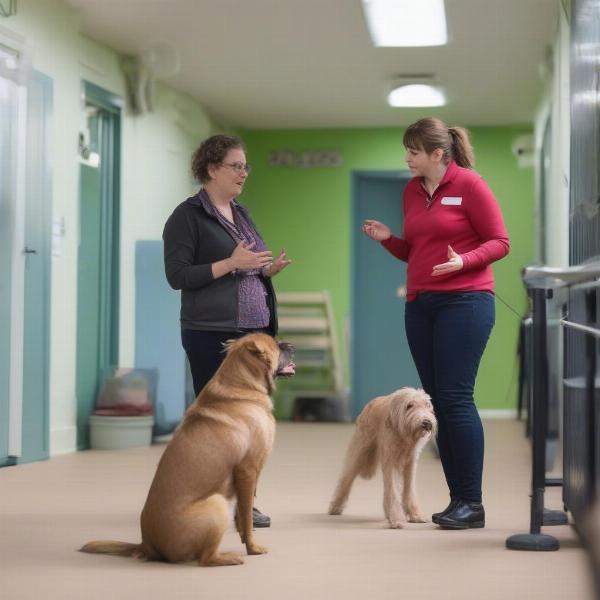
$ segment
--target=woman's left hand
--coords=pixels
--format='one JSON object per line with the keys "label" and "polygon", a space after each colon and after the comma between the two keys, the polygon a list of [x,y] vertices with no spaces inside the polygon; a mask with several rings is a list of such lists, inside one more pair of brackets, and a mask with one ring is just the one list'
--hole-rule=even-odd
{"label": "woman's left hand", "polygon": [[436,276],[445,275],[455,271],[460,271],[463,267],[463,263],[462,259],[459,254],[454,251],[451,246],[448,246],[448,262],[433,266],[432,276]]}
{"label": "woman's left hand", "polygon": [[276,275],[289,265],[292,261],[287,258],[286,254],[285,249],[282,249],[280,253],[274,261],[269,266],[264,269],[264,274],[269,277],[272,277]]}

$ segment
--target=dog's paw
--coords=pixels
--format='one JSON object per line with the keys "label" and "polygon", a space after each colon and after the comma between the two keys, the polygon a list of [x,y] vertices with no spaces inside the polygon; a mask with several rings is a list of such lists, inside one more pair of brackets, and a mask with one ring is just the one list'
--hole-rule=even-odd
{"label": "dog's paw", "polygon": [[257,555],[264,554],[268,553],[268,549],[265,547],[255,543],[251,543],[253,544],[247,544],[246,546],[248,555]]}
{"label": "dog's paw", "polygon": [[241,556],[233,552],[224,553],[215,555],[207,559],[203,559],[199,561],[199,565],[208,567],[213,566],[228,566],[239,565],[244,564],[244,560]]}
{"label": "dog's paw", "polygon": [[332,503],[329,507],[328,514],[331,515],[341,515],[343,512],[343,506],[341,506],[337,504]]}
{"label": "dog's paw", "polygon": [[408,521],[411,523],[425,523],[429,521],[422,515],[418,513],[416,513],[411,515],[409,513],[408,517]]}
{"label": "dog's paw", "polygon": [[389,523],[389,528],[394,529],[402,529],[404,525],[404,524],[402,521],[396,520],[390,520]]}

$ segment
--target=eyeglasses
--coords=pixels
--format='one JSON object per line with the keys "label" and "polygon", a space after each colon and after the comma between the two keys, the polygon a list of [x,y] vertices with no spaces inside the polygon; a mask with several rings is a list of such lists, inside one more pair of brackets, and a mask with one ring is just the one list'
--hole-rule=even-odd
{"label": "eyeglasses", "polygon": [[248,164],[244,164],[239,162],[234,162],[236,163],[221,163],[223,167],[224,166],[232,168],[237,174],[240,174],[243,170],[247,175],[251,172],[252,167]]}

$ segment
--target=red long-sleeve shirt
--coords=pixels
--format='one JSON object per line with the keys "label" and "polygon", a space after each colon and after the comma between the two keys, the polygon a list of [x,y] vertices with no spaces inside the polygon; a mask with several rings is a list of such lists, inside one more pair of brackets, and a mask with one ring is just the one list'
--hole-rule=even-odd
{"label": "red long-sleeve shirt", "polygon": [[[431,198],[423,186],[421,177],[415,177],[407,184],[403,196],[404,228],[403,239],[393,236],[381,243],[391,254],[407,263],[407,301],[413,300],[418,293],[428,291],[488,291],[493,293],[494,283],[491,263],[504,257],[509,251],[509,239],[503,220],[500,208],[492,192],[481,176],[473,170],[459,167],[453,160]],[[434,265],[448,262],[448,245],[463,259],[463,269],[445,275],[431,276]]]}

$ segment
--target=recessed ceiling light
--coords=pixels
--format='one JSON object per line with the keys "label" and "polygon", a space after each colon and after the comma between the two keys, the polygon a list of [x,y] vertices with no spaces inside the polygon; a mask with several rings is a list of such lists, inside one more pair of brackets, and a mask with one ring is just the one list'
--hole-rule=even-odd
{"label": "recessed ceiling light", "polygon": [[382,47],[400,47],[433,46],[445,45],[448,41],[444,0],[362,0],[363,10],[374,46]]}
{"label": "recessed ceiling light", "polygon": [[393,107],[429,107],[444,106],[446,102],[445,94],[441,88],[424,84],[409,84],[394,88],[389,94],[387,100],[389,105]]}

